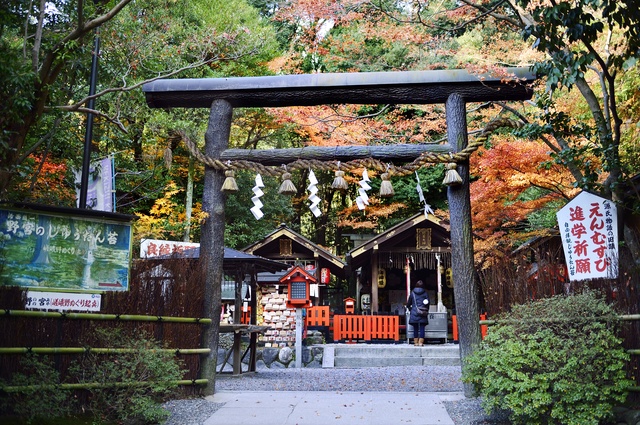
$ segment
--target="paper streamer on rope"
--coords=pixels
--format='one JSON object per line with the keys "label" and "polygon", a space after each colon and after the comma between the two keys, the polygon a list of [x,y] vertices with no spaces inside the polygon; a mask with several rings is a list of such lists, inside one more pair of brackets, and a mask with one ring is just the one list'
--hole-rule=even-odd
{"label": "paper streamer on rope", "polygon": [[261,189],[261,188],[265,187],[260,174],[257,174],[255,180],[256,185],[252,188],[254,195],[251,199],[254,205],[250,210],[256,219],[260,220],[264,215],[261,209],[263,205],[259,198],[265,194]]}
{"label": "paper streamer on rope", "polygon": [[426,203],[426,200],[423,193],[423,190],[420,184],[420,180],[417,171],[415,172],[417,181],[416,190],[417,190],[420,202],[424,204],[424,210],[425,218],[428,218],[429,213],[433,215],[434,213],[430,205]]}
{"label": "paper streamer on rope", "polygon": [[310,202],[309,208],[315,217],[319,217],[322,213],[318,206],[321,200],[317,195],[318,189],[317,187],[318,181],[313,171],[310,169],[309,176],[309,181],[310,183],[307,189],[309,193],[308,199]]}
{"label": "paper streamer on rope", "polygon": [[356,199],[357,206],[360,210],[364,210],[367,204],[369,206],[369,198],[366,191],[371,189],[371,186],[366,182],[370,182],[367,172],[366,168],[363,172],[363,177],[359,184],[361,187],[358,189],[359,195]]}

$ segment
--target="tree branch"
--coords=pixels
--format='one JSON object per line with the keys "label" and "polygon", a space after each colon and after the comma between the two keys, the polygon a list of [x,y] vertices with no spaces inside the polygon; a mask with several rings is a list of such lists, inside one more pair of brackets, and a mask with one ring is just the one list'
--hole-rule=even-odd
{"label": "tree branch", "polygon": [[487,15],[499,20],[506,22],[516,27],[521,28],[523,23],[522,19],[517,20],[503,14],[495,13],[496,8],[504,3],[509,5],[514,11],[520,19],[520,11],[516,8],[509,2],[505,0],[500,1],[493,8],[488,8],[482,5],[473,2],[468,0],[461,0],[461,2],[481,12],[483,17]]}
{"label": "tree branch", "polygon": [[82,105],[86,104],[89,100],[98,98],[109,93],[120,92],[128,92],[137,89],[147,83],[160,79],[168,78],[187,70],[200,67],[220,59],[216,58],[206,60],[191,64],[158,76],[145,80],[141,81],[130,86],[122,87],[112,87],[101,91],[91,96],[87,96],[82,99],[81,100],[69,105],[51,106],[50,109],[57,109],[69,112],[78,112],[82,109]]}
{"label": "tree branch", "polygon": [[84,23],[84,0],[77,0],[77,6],[76,10],[77,10],[78,23],[77,28],[80,29],[83,27]]}
{"label": "tree branch", "polygon": [[40,51],[42,41],[42,37],[44,22],[44,15],[46,4],[46,0],[40,0],[40,8],[34,40],[34,44],[32,48],[32,69],[34,73],[37,72],[38,68]]}
{"label": "tree branch", "polygon": [[105,23],[110,20],[116,15],[128,4],[133,0],[122,0],[107,12],[102,15],[95,18],[89,21],[82,27],[80,27],[75,31],[71,33],[61,41],[58,45],[59,46],[63,45],[70,41],[74,40],[80,37]]}

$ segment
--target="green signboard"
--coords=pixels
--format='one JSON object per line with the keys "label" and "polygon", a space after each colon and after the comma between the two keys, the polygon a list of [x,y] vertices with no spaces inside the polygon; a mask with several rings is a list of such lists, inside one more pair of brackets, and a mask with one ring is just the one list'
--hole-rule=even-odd
{"label": "green signboard", "polygon": [[0,284],[27,287],[33,289],[39,288],[49,290],[97,291],[128,290],[131,253],[131,223],[94,217],[87,218],[74,215],[15,209],[0,208]]}

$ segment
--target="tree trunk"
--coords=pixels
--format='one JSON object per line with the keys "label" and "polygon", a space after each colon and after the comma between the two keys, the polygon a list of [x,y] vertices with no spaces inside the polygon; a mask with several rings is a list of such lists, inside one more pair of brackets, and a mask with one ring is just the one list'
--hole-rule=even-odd
{"label": "tree trunk", "polygon": [[[202,378],[208,379],[208,383],[204,391],[205,395],[212,395],[215,391],[215,380],[221,308],[221,284],[223,277],[225,208],[226,197],[220,189],[224,181],[224,173],[206,166],[202,209],[207,216],[202,226],[200,257],[201,265],[205,272],[205,293],[204,318],[211,318],[211,324],[204,333],[203,346],[211,350],[204,360],[201,368],[202,372]],[[210,113],[208,128],[205,134],[205,153],[212,158],[218,158],[220,154],[228,145],[231,126],[233,108],[229,103],[223,100],[217,100],[212,103]]]}
{"label": "tree trunk", "polygon": [[[458,186],[449,186],[447,193],[449,201],[452,267],[452,276],[454,284],[454,293],[459,332],[460,354],[463,361],[481,343],[481,335],[479,321],[479,293],[474,266],[474,255],[472,234],[468,161],[458,164],[457,170],[462,178],[462,184]],[[449,144],[457,151],[464,149],[468,145],[465,103],[463,97],[453,93],[446,102],[446,116]],[[467,397],[475,396],[473,388],[470,384],[465,384],[464,391]]]}
{"label": "tree trunk", "polygon": [[193,177],[194,171],[194,159],[192,155],[189,155],[188,172],[188,177],[186,193],[185,208],[185,228],[183,238],[183,242],[190,242],[190,235],[192,214],[193,204],[193,197],[194,181]]}

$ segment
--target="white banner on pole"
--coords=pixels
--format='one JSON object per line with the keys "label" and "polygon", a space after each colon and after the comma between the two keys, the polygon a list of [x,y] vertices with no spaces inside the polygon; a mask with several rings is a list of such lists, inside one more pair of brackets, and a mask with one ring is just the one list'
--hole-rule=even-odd
{"label": "white banner on pole", "polygon": [[617,210],[615,204],[609,200],[583,191],[557,213],[557,217],[570,281],[575,281],[598,278],[608,278],[615,279],[618,275],[618,243]]}
{"label": "white banner on pole", "polygon": [[[94,210],[114,212],[113,191],[113,157],[108,157],[99,161],[91,163],[89,174],[89,178],[87,190],[87,208]],[[78,208],[85,208],[79,205],[81,179],[82,171],[80,170],[75,172],[76,180],[76,186],[77,204]]]}

